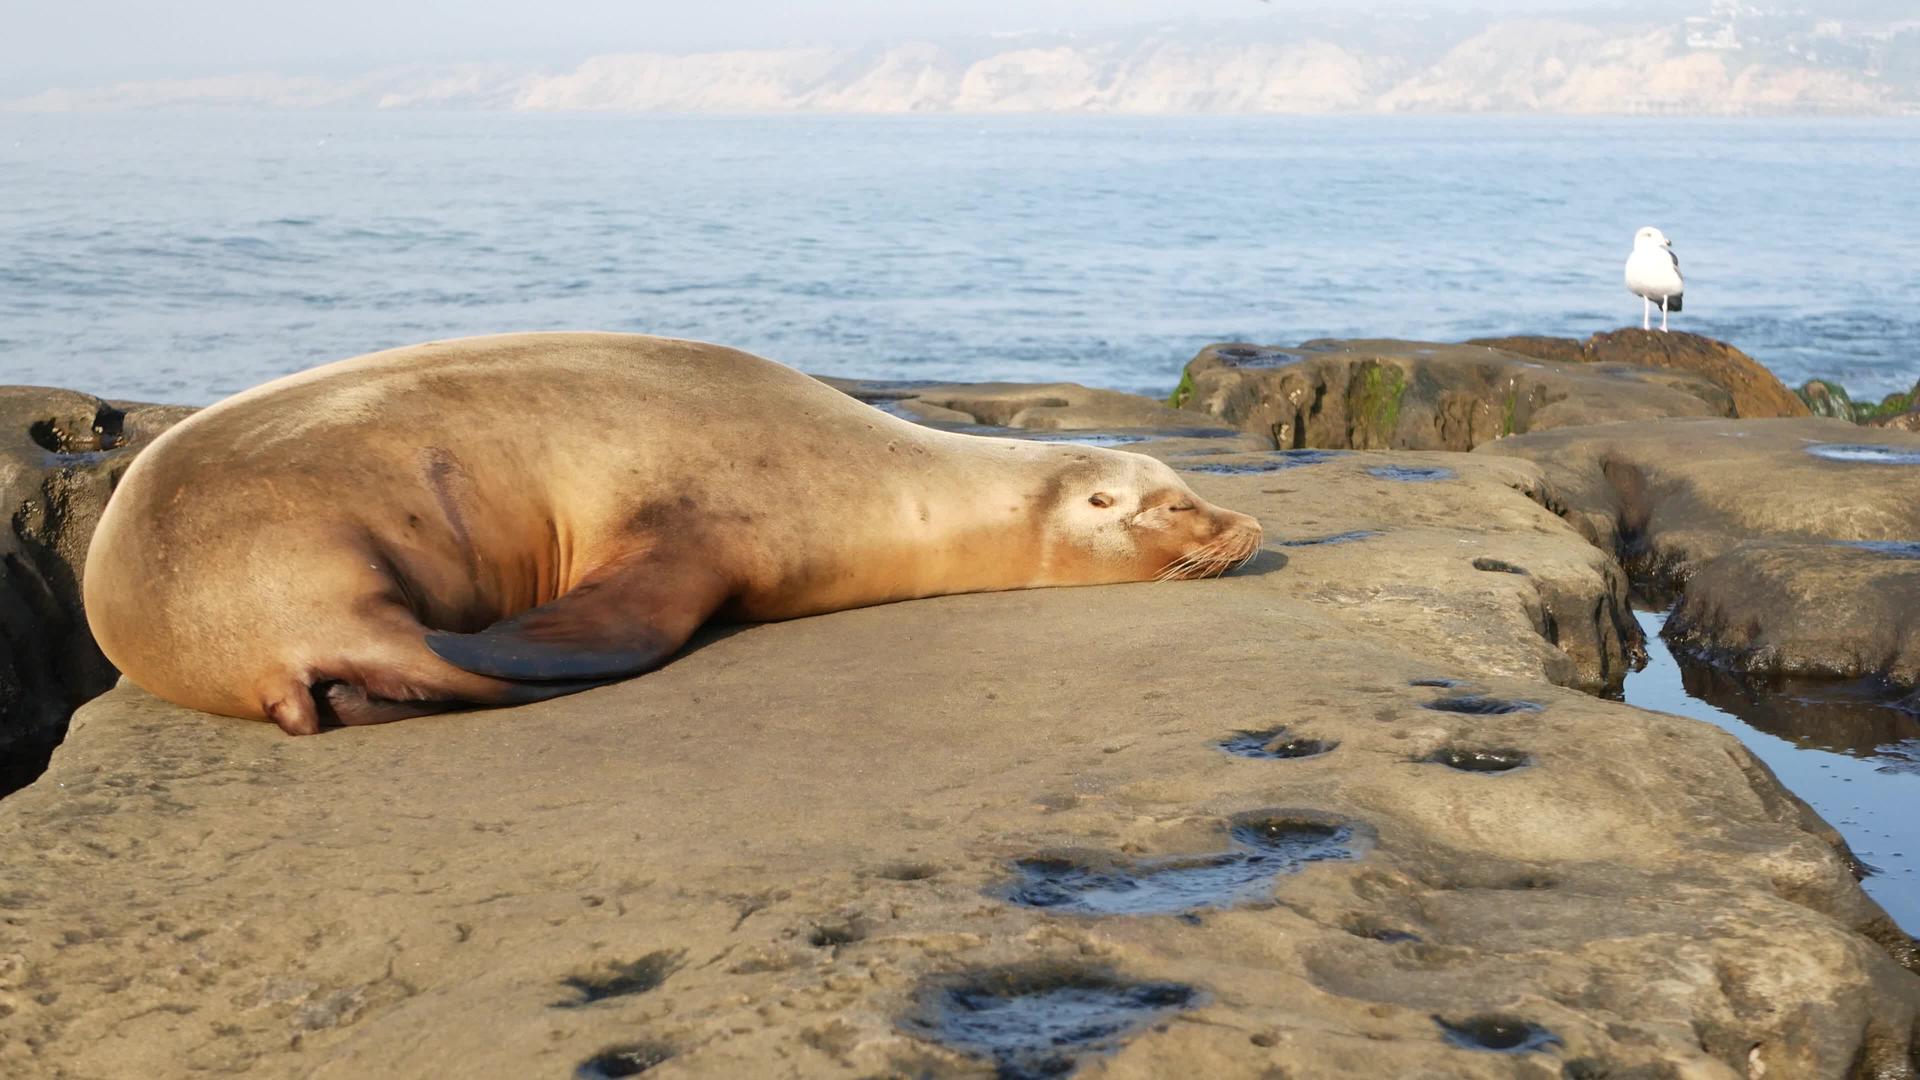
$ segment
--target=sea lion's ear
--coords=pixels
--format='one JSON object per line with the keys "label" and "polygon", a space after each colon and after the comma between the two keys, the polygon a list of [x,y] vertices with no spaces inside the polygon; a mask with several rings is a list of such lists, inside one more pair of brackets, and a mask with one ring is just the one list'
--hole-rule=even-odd
{"label": "sea lion's ear", "polygon": [[567,594],[473,634],[430,633],[425,640],[430,649],[449,663],[476,674],[524,682],[610,680],[639,674],[661,666],[725,600],[726,585],[705,565],[651,554],[620,560],[592,573]]}
{"label": "sea lion's ear", "polygon": [[1098,508],[1107,508],[1112,506],[1114,501],[1112,496],[1104,492],[1097,492],[1088,499],[1089,503]]}

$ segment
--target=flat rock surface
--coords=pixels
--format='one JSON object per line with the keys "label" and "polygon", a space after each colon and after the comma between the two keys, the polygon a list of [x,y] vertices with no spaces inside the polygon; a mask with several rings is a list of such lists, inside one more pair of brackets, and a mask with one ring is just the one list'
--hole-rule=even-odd
{"label": "flat rock surface", "polygon": [[1190,362],[1174,399],[1184,408],[1265,438],[1276,448],[1319,448],[1464,450],[1514,434],[1565,427],[1670,417],[1736,416],[1731,393],[1702,375],[1684,371],[1616,363],[1538,359],[1494,347],[1390,340],[1328,341],[1292,346],[1225,344],[1209,346]]}
{"label": "flat rock surface", "polygon": [[1621,556],[1642,577],[1685,592],[1664,633],[1674,643],[1754,674],[1835,678],[1877,677],[1912,688],[1920,678],[1920,434],[1858,427],[1832,418],[1758,421],[1670,421],[1559,431],[1502,441],[1483,450],[1486,455],[1524,457],[1544,467],[1548,501],[1598,545]]}
{"label": "flat rock surface", "polygon": [[1268,551],[1227,580],[948,597],[713,633],[656,674],[535,706],[288,739],[267,725],[191,714],[124,686],[83,709],[45,778],[0,805],[0,1075],[16,1076],[586,1077],[657,1060],[648,1076],[979,1076],[1059,1065],[1081,1052],[1087,1076],[1500,1077],[1833,1077],[1910,1074],[1920,981],[1892,957],[1909,946],[1858,889],[1833,835],[1724,732],[1565,689],[1606,683],[1621,655],[1625,582],[1613,561],[1540,503],[1540,467],[1498,456],[1221,454],[1212,440],[1143,443],[1193,473],[1200,493],[1266,523]]}

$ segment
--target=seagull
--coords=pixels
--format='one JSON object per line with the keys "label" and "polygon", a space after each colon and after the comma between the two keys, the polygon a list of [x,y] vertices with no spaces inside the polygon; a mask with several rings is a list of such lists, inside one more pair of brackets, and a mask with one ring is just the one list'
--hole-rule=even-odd
{"label": "seagull", "polygon": [[1652,304],[1657,300],[1662,314],[1661,331],[1667,332],[1667,313],[1682,311],[1684,283],[1677,257],[1671,249],[1671,243],[1660,229],[1649,226],[1639,229],[1635,235],[1633,250],[1625,264],[1625,281],[1628,289],[1643,299],[1643,330],[1650,330]]}

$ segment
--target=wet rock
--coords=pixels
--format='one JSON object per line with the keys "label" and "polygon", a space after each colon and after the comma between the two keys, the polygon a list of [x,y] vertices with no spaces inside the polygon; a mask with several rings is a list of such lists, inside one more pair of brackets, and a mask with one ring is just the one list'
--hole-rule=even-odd
{"label": "wet rock", "polygon": [[70,713],[81,703],[111,687],[117,675],[93,643],[81,606],[81,575],[92,532],[114,484],[143,446],[193,410],[177,407],[108,402],[72,391],[38,387],[0,387],[0,498],[10,526],[0,537],[0,722],[0,796],[34,777],[65,730]]}
{"label": "wet rock", "polygon": [[1056,966],[1033,966],[938,980],[921,990],[916,1011],[903,1022],[908,1030],[965,1053],[991,1061],[1001,1080],[1037,1080],[1068,1075],[1086,1055],[1118,1049],[1131,1036],[1168,1015],[1198,1005],[1202,995],[1192,987],[1169,982],[1131,982],[1102,971]]}
{"label": "wet rock", "polygon": [[1684,597],[1662,632],[1676,648],[1717,657],[1752,676],[1846,679],[1877,676],[1910,688],[1920,684],[1920,544],[1807,542],[1791,540],[1758,540],[1743,543],[1699,567],[1689,580]]}
{"label": "wet rock", "polygon": [[1098,853],[1022,858],[1015,863],[1016,879],[1001,893],[1009,902],[1023,906],[1084,915],[1131,916],[1183,913],[1230,906],[1271,903],[1275,879],[1320,861],[1358,858],[1366,842],[1357,836],[1366,830],[1323,814],[1288,812],[1257,812],[1240,816],[1230,829],[1230,850],[1197,854],[1162,856],[1139,861],[1118,859]]}
{"label": "wet rock", "polygon": [[1463,450],[1516,433],[1569,426],[1672,416],[1733,416],[1732,396],[1709,380],[1689,373],[1608,363],[1568,363],[1538,360],[1486,346],[1364,340],[1312,342],[1293,348],[1214,344],[1186,366],[1184,407],[1268,439],[1278,449],[1319,448]]}
{"label": "wet rock", "polygon": [[1531,435],[1485,448],[1486,455],[1524,457],[1542,464],[1547,478],[1537,495],[1604,549],[1617,554],[1640,582],[1684,596],[1665,632],[1675,644],[1736,670],[1772,676],[1885,679],[1908,688],[1920,681],[1920,642],[1913,613],[1920,609],[1920,564],[1902,556],[1920,537],[1920,435],[1878,431],[1869,442],[1860,428],[1833,419],[1756,421],[1668,421]]}

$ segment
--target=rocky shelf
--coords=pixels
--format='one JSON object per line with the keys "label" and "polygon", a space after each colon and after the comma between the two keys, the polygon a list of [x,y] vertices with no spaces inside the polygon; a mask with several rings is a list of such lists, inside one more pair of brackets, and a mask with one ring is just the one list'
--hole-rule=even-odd
{"label": "rocky shelf", "polygon": [[[1146,452],[1186,471],[1205,497],[1261,517],[1268,546],[1249,567],[1226,580],[970,595],[713,630],[655,674],[538,706],[410,721],[293,741],[266,726],[174,708],[126,684],[81,708],[39,781],[0,802],[0,1073],[23,1076],[1053,1076],[1078,1064],[1092,1075],[1900,1077],[1920,1065],[1920,978],[1911,941],[1858,889],[1856,862],[1831,830],[1731,737],[1705,725],[1608,701],[1642,642],[1629,611],[1629,566],[1691,567],[1688,596],[1740,548],[1700,538],[1750,528],[1748,502],[1715,494],[1714,477],[1780,467],[1789,450],[1807,474],[1769,472],[1812,521],[1832,516],[1821,491],[1846,504],[1912,508],[1904,476],[1808,453],[1839,421],[1728,419],[1738,395],[1705,375],[1654,367],[1592,370],[1594,393],[1624,386],[1660,418],[1550,431],[1548,414],[1573,418],[1574,376],[1547,386],[1525,428],[1547,432],[1499,438],[1467,413],[1413,407],[1431,374],[1416,345],[1324,349],[1307,384],[1367,386],[1366,370],[1406,372],[1402,410],[1392,425],[1328,420],[1338,393],[1293,427],[1338,445],[1297,447],[1245,370],[1194,371],[1184,409],[1077,387],[841,384],[850,393],[935,424],[1075,439]],[[1415,441],[1416,417],[1464,416],[1473,455],[1392,446]],[[1772,543],[1833,543],[1775,522]],[[1895,540],[1905,520],[1880,514],[1884,531],[1847,542]],[[1739,589],[1776,565],[1756,554]],[[1255,393],[1245,413],[1206,403]]]}

